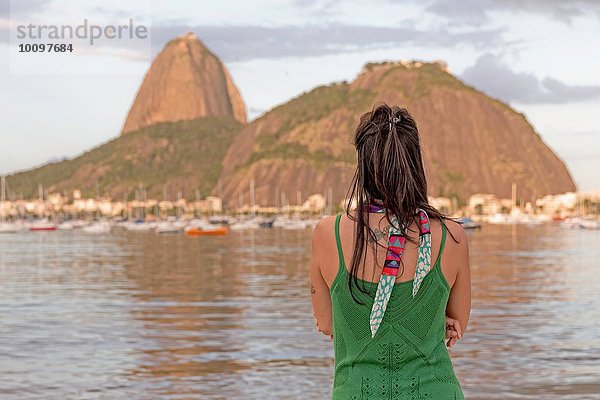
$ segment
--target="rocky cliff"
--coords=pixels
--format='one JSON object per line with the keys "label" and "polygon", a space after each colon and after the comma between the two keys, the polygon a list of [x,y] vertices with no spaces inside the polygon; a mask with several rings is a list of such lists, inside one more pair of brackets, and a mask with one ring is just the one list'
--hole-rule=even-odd
{"label": "rocky cliff", "polygon": [[352,137],[360,115],[371,109],[373,103],[380,100],[408,108],[418,122],[431,196],[455,197],[464,202],[470,194],[483,192],[509,198],[513,181],[518,185],[518,198],[526,200],[548,194],[575,190],[575,185],[565,165],[542,140],[523,115],[504,104],[464,84],[449,73],[443,63],[399,62],[367,65],[355,80],[316,88],[267,113],[247,126],[237,137],[225,156],[220,181],[225,199],[236,205],[240,193],[248,193],[250,181],[254,180],[256,204],[277,204],[284,199],[290,199],[293,204],[299,196],[303,200],[312,193],[326,194],[331,188],[334,203],[344,198],[355,167],[355,153],[352,144]]}
{"label": "rocky cliff", "polygon": [[195,35],[190,33],[179,37],[169,42],[153,61],[134,100],[123,127],[123,134],[162,122],[172,122],[210,116],[229,116],[242,123],[246,123],[246,107],[239,92],[222,62],[200,42]]}

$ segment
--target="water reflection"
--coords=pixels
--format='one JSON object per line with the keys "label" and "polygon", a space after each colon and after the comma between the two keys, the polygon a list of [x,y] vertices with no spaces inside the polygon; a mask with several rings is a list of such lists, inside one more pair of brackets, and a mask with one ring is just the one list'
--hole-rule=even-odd
{"label": "water reflection", "polygon": [[[110,235],[88,236],[78,232],[56,232],[0,236],[0,361],[0,393],[3,398],[202,398],[210,399],[233,398],[328,398],[332,376],[331,341],[315,331],[307,286],[311,232],[274,229],[231,233],[225,237],[162,236],[149,233],[120,232]],[[551,225],[538,227],[488,226],[470,235],[473,284],[473,311],[469,332],[452,352],[456,369],[468,399],[540,398],[549,399],[589,399],[600,393],[600,345],[598,341],[600,304],[597,294],[599,275],[594,263],[600,256],[600,233],[591,231],[565,231]]]}

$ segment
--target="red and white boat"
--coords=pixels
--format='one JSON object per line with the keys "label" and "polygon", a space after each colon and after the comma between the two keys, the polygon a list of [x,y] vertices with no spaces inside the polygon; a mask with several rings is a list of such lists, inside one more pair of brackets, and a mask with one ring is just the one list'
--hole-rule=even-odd
{"label": "red and white boat", "polygon": [[34,222],[30,224],[30,231],[52,231],[57,229],[57,225],[54,223],[47,220],[40,220],[38,221],[34,221]]}

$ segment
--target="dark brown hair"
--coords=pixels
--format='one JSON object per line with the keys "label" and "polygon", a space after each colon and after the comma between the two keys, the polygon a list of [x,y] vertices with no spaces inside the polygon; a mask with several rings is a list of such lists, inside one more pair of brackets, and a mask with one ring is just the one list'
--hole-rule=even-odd
{"label": "dark brown hair", "polygon": [[[422,157],[418,129],[415,121],[406,109],[377,102],[371,111],[362,115],[354,137],[354,143],[357,153],[357,167],[348,192],[346,213],[350,219],[356,221],[355,242],[348,283],[354,301],[360,302],[353,293],[353,287],[357,287],[363,293],[369,292],[359,284],[359,271],[366,254],[364,247],[367,236],[376,237],[369,225],[369,213],[363,211],[365,206],[375,198],[383,200],[385,207],[385,218],[391,225],[391,216],[396,215],[403,236],[415,244],[415,240],[409,237],[408,232],[412,223],[418,216],[418,208],[425,210],[431,219],[436,219],[445,225],[444,219],[450,219],[428,203],[427,184]],[[356,201],[356,219],[350,214],[351,206]],[[452,238],[456,240],[450,231]]]}

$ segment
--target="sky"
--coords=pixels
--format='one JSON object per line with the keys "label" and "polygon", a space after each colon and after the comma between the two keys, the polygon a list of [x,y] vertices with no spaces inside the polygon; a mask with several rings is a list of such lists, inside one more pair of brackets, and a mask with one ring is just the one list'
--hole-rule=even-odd
{"label": "sky", "polygon": [[[568,166],[580,191],[600,189],[600,46],[600,2],[592,0],[413,0],[402,1],[384,0],[365,1],[309,0],[202,1],[182,0],[79,1],[57,0],[0,0],[0,174],[5,174],[79,154],[118,135],[133,99],[152,60],[168,40],[189,31],[194,32],[228,67],[247,105],[250,118],[255,118],[269,109],[319,85],[354,79],[365,63],[389,60],[444,60],[454,75],[489,95],[506,102],[524,114],[544,140]],[[92,46],[80,39],[72,40],[76,51],[71,54],[18,54],[17,44],[27,42],[16,38],[16,26],[30,24],[80,24],[85,20],[103,26],[131,21],[149,28],[148,37],[142,40],[101,40]]]}

